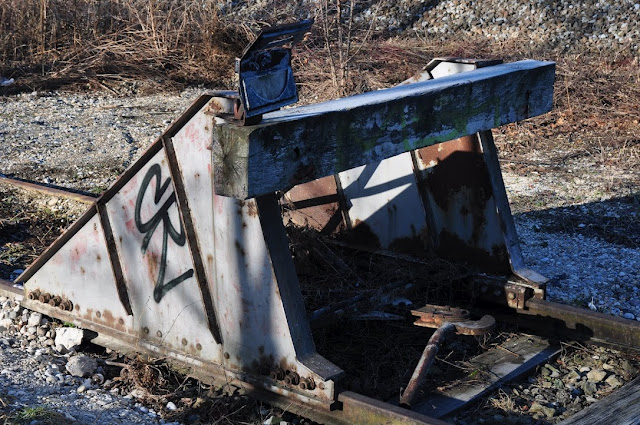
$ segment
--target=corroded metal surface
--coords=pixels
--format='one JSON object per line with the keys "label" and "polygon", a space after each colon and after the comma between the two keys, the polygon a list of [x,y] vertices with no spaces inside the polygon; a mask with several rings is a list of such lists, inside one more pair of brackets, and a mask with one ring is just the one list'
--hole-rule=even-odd
{"label": "corroded metal surface", "polygon": [[469,318],[469,312],[468,310],[447,306],[427,305],[415,310],[410,311],[412,315],[419,318],[413,323],[417,326],[436,328],[442,326],[444,322],[456,322],[466,320]]}
{"label": "corroded metal surface", "polygon": [[488,170],[484,160],[478,137],[473,135],[415,151],[415,159],[418,172],[417,177],[431,226],[431,233],[436,251],[440,256],[474,265],[485,271],[504,273],[509,271],[509,255],[504,242],[503,232],[499,222]]}
{"label": "corroded metal surface", "polygon": [[291,222],[296,225],[315,229],[325,234],[329,234],[339,230],[344,230],[344,223],[339,190],[334,176],[329,176],[303,184],[295,186],[285,194],[282,203],[284,210],[283,214],[285,223]]}
{"label": "corroded metal surface", "polygon": [[411,407],[421,385],[438,352],[440,347],[449,333],[450,333],[456,328],[452,323],[443,323],[433,334],[430,338],[421,356],[409,382],[404,390],[400,399],[400,405],[409,408]]}
{"label": "corroded metal surface", "polygon": [[570,338],[580,340],[617,345],[621,347],[628,347],[636,350],[640,350],[640,323],[638,322],[585,309],[538,299],[531,299],[526,302],[526,309],[518,311],[524,315],[523,325],[528,327],[541,328],[547,334],[555,335],[564,338]]}
{"label": "corroded metal surface", "polygon": [[334,382],[343,371],[316,353],[293,265],[288,255],[288,246],[276,197],[244,201],[214,195],[211,157],[214,126],[222,122],[210,113],[221,108],[217,93],[208,93],[187,112],[188,118],[181,118],[119,179],[77,223],[19,278],[25,285],[29,307],[66,320],[108,336],[188,364],[209,363],[241,381],[257,383],[270,391],[298,397],[311,404],[328,406],[335,402]]}

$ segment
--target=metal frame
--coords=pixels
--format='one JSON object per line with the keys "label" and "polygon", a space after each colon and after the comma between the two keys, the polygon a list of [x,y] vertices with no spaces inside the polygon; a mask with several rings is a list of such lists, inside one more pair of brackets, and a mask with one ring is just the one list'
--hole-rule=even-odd
{"label": "metal frame", "polygon": [[[502,221],[502,230],[492,237],[503,238],[515,272],[531,277],[520,265],[519,251],[513,247],[513,229],[497,163],[492,140],[485,133],[493,126],[546,112],[551,106],[553,64],[528,61],[476,72],[464,77],[455,76],[324,104],[273,113],[260,126],[242,127],[228,120],[234,94],[227,92],[207,92],[197,100],[87,212],[18,278],[26,290],[25,306],[99,333],[96,342],[169,358],[225,385],[231,382],[264,399],[297,406],[312,416],[333,423],[435,423],[439,421],[337,389],[342,370],[316,353],[290,252],[276,192],[319,176],[337,175],[335,185],[344,213],[353,229],[369,217],[360,216],[383,209],[398,221],[412,220],[419,211],[415,227],[430,221],[429,162],[422,168],[417,150],[478,131],[489,176],[493,199],[482,211]],[[403,201],[395,204],[377,199],[365,208],[352,208],[358,198],[386,196],[388,186],[395,195],[403,193],[407,184],[417,209],[408,218],[393,212],[408,207]],[[394,239],[426,235],[391,226],[381,244],[391,248]],[[293,174],[281,185],[272,178],[272,167],[255,168],[264,165],[284,166],[292,162],[296,169],[273,171]],[[503,79],[520,84],[505,98],[495,94],[488,103],[486,90],[504,90]],[[390,161],[384,165],[373,165],[373,172],[363,177],[368,165],[353,171],[351,166],[377,160]],[[350,137],[370,124],[375,127],[355,147]],[[43,295],[60,298],[72,311],[40,301]],[[305,139],[311,129],[322,138]],[[371,190],[364,181],[386,188]],[[538,291],[534,278],[525,284]],[[441,110],[450,107],[462,115]],[[373,232],[383,230],[375,223]]]}

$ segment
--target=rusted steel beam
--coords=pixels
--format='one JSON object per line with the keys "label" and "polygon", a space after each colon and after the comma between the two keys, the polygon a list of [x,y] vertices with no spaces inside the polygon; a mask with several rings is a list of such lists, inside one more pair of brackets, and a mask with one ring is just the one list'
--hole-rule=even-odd
{"label": "rusted steel beam", "polygon": [[16,296],[23,295],[23,290],[14,286],[13,282],[5,280],[0,278],[0,296],[4,296],[12,298]]}
{"label": "rusted steel beam", "polygon": [[30,191],[41,193],[45,195],[52,196],[60,198],[69,199],[79,202],[89,204],[95,202],[96,197],[91,196],[70,190],[47,186],[32,182],[14,179],[2,176],[0,176],[0,183],[3,183]]}
{"label": "rusted steel beam", "polygon": [[267,114],[260,125],[245,127],[229,124],[217,126],[214,132],[214,147],[213,158],[216,194],[244,199],[291,188],[295,185],[394,156],[404,152],[446,141],[545,113],[551,109],[555,63],[529,60],[480,69],[468,74],[454,75],[420,83],[396,87],[323,103],[285,110]]}
{"label": "rusted steel beam", "polygon": [[410,411],[403,408],[384,403],[356,393],[348,392],[342,392],[337,399],[342,403],[342,409],[341,416],[346,419],[346,424],[363,424],[372,425],[376,424],[403,425],[415,424],[446,425],[446,422]]}
{"label": "rusted steel beam", "polygon": [[600,313],[585,309],[538,299],[531,299],[526,302],[526,309],[518,312],[526,315],[524,321],[519,322],[523,326],[541,330],[546,333],[550,333],[560,338],[570,338],[578,340],[611,345],[629,349],[640,350],[640,322]]}

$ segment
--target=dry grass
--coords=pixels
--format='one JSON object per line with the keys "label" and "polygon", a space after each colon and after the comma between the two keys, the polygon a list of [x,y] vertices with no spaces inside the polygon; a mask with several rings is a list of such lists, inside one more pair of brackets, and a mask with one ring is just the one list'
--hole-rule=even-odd
{"label": "dry grass", "polygon": [[11,279],[15,269],[24,269],[52,243],[70,223],[70,218],[61,212],[52,210],[24,197],[19,191],[0,186],[0,278]]}
{"label": "dry grass", "polygon": [[[569,54],[515,37],[501,43],[480,37],[446,41],[424,38],[421,33],[408,33],[401,37],[390,37],[371,28],[372,19],[355,22],[352,11],[362,2],[318,0],[312,13],[316,19],[311,35],[297,48],[293,63],[300,88],[301,103],[310,103],[391,86],[415,74],[433,57],[448,56],[499,58],[509,61],[528,58],[557,61],[554,109],[550,114],[501,128],[495,138],[503,154],[517,156],[538,148],[559,154],[550,161],[561,162],[576,155],[588,156],[600,165],[622,165],[631,169],[640,165],[640,126],[637,110],[640,100],[640,69],[637,58],[621,51],[600,51],[585,47],[582,52]],[[0,89],[0,94],[38,89],[74,88],[108,90],[122,94],[122,83],[138,82],[140,87],[161,90],[199,83],[215,88],[233,88],[233,62],[260,27],[293,20],[302,7],[277,0],[270,0],[259,10],[243,15],[232,7],[221,12],[222,3],[211,0],[184,2],[173,0],[0,0],[0,73],[17,79],[17,84],[7,89]]]}
{"label": "dry grass", "polygon": [[233,58],[247,42],[247,32],[245,28],[220,19],[218,2],[211,0],[192,2],[149,0],[109,0],[97,2],[89,0],[0,0],[0,62],[4,67],[3,72],[35,87],[56,87],[79,82],[94,84],[94,88],[103,87],[111,79],[167,79],[180,82],[194,83],[206,81],[222,83],[232,69]]}

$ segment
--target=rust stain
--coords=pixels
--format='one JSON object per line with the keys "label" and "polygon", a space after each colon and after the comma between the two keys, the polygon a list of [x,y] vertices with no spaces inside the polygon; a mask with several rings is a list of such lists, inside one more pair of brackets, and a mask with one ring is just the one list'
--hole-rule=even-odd
{"label": "rust stain", "polygon": [[[93,309],[87,309],[85,313],[81,316],[85,319],[89,321],[94,321],[95,317],[94,316]],[[79,310],[79,306],[77,305],[74,307]]]}
{"label": "rust stain", "polygon": [[310,227],[326,233],[337,233],[344,229],[344,221],[340,211],[339,199],[337,191],[337,185],[334,176],[328,176],[306,183],[295,186],[287,192],[281,202],[284,207],[284,218],[285,222],[291,221],[296,224],[301,226]]}
{"label": "rust stain", "polygon": [[98,322],[111,328],[124,332],[126,331],[124,324],[125,323],[123,319],[114,317],[113,313],[109,310],[104,309],[102,313],[100,320],[95,320]]}
{"label": "rust stain", "polygon": [[249,366],[244,368],[247,372],[259,375],[265,376],[269,376],[270,372],[274,369],[275,364],[276,364],[274,356],[272,354],[268,355],[260,354],[257,360],[253,360]]}
{"label": "rust stain", "polygon": [[452,154],[456,152],[464,152],[481,153],[480,143],[476,135],[471,135],[419,149],[417,152],[419,157],[425,166],[436,164],[444,160]]}
{"label": "rust stain", "polygon": [[258,215],[258,211],[256,202],[252,200],[246,202],[248,210],[247,212],[250,217],[257,217]]}
{"label": "rust stain", "polygon": [[464,190],[470,194],[469,199],[473,211],[483,212],[486,202],[493,196],[487,168],[483,156],[479,153],[458,151],[453,153],[433,167],[427,178],[427,185],[437,205],[444,210],[448,210],[451,202],[456,195]]}
{"label": "rust stain", "polygon": [[428,256],[428,240],[425,232],[421,232],[425,235],[417,235],[409,237],[403,237],[394,239],[389,245],[389,250],[404,254],[409,254],[418,257],[424,257]]}
{"label": "rust stain", "polygon": [[87,249],[86,245],[82,244],[83,245],[76,245],[71,251],[71,261],[74,262],[78,262],[82,256],[86,253]]}
{"label": "rust stain", "polygon": [[[437,164],[430,169],[425,179],[426,190],[442,212],[438,212],[446,223],[450,223],[445,230],[438,230],[439,245],[438,252],[450,258],[459,259],[479,265],[487,260],[491,263],[501,262],[505,246],[492,248],[493,253],[488,252],[489,247],[479,248],[485,244],[487,221],[486,211],[494,205],[493,192],[487,167],[475,137],[461,139],[449,146],[448,142],[440,145],[447,148],[437,152],[437,154],[431,153]],[[422,159],[426,158],[426,153],[421,151]],[[464,235],[471,234],[461,239],[460,234]]]}
{"label": "rust stain", "polygon": [[101,257],[98,253],[96,256],[96,261],[100,262],[101,261]]}
{"label": "rust stain", "polygon": [[133,232],[136,231],[135,219],[132,218],[132,219],[126,221],[125,224],[126,227],[129,232]]}
{"label": "rust stain", "polygon": [[155,282],[156,278],[158,274],[159,260],[159,255],[155,252],[151,251],[151,252],[147,251],[150,255],[145,255],[145,260],[147,264],[147,268],[150,280],[150,282]]}

